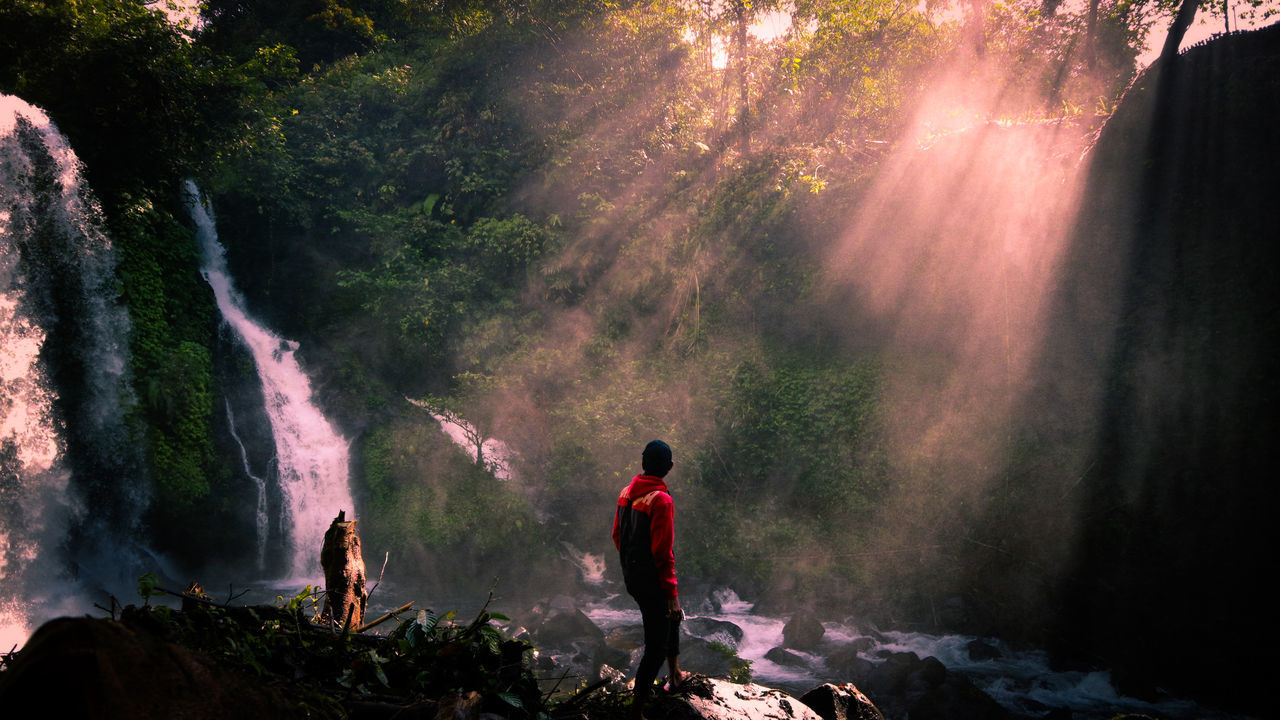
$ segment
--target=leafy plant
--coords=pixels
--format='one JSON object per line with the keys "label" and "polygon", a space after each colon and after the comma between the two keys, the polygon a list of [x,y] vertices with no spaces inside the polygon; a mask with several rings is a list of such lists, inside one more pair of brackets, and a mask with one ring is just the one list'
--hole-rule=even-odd
{"label": "leafy plant", "polygon": [[739,684],[749,684],[753,678],[751,669],[752,661],[740,657],[735,649],[726,644],[712,641],[708,644],[708,648],[720,654],[729,662],[730,668],[728,678],[731,682]]}

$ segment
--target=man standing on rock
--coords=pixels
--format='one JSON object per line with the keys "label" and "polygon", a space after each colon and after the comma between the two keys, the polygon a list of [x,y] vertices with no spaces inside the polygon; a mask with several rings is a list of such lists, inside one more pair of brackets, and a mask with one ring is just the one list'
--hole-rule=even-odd
{"label": "man standing on rock", "polygon": [[678,661],[680,623],[684,616],[678,597],[674,555],[674,504],[663,479],[673,466],[671,448],[662,440],[653,440],[643,449],[642,470],[620,494],[617,504],[612,533],[614,543],[619,552],[627,591],[637,601],[642,614],[644,630],[644,651],[635,679],[635,695],[630,715],[633,720],[642,718],[642,711],[664,657],[668,662],[670,687],[677,687],[682,679]]}

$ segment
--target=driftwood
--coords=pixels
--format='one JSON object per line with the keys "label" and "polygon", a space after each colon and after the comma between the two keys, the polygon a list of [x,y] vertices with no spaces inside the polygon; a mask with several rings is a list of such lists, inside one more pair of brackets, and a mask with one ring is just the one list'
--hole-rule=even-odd
{"label": "driftwood", "polygon": [[415,601],[411,601],[398,608],[370,622],[360,626],[354,631],[358,633],[363,632],[379,625],[410,609]]}
{"label": "driftwood", "polygon": [[345,511],[340,511],[325,534],[321,555],[321,562],[325,579],[325,597],[321,616],[324,622],[331,625],[340,625],[344,632],[363,626],[368,594],[365,590],[365,565],[362,557],[360,540],[356,530],[356,520],[345,520]]}

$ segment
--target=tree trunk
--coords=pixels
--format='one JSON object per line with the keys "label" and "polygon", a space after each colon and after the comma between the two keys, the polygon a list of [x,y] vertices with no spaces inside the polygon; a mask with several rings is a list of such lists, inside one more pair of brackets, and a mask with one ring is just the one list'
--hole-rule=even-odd
{"label": "tree trunk", "polygon": [[1198,4],[1198,0],[1183,0],[1178,12],[1170,28],[1161,52],[1160,61],[1166,67],[1171,60],[1177,56],[1182,40],[1187,30],[1193,21]]}
{"label": "tree trunk", "polygon": [[344,628],[359,628],[363,623],[367,599],[365,588],[365,567],[362,556],[360,539],[357,533],[355,520],[345,521],[345,511],[340,511],[325,534],[321,555],[321,562],[325,578],[325,598],[321,618],[328,623],[334,623]]}
{"label": "tree trunk", "polygon": [[1086,67],[1091,70],[1095,68],[1097,57],[1097,20],[1099,0],[1090,0],[1086,20],[1086,36],[1087,41],[1086,50]]}
{"label": "tree trunk", "polygon": [[735,5],[735,19],[734,40],[736,60],[738,91],[738,109],[736,117],[739,151],[745,155],[750,153],[749,85],[748,68],[747,39],[749,24],[748,3],[740,2]]}
{"label": "tree trunk", "polygon": [[966,32],[968,36],[969,46],[974,55],[980,58],[985,55],[985,12],[988,4],[988,0],[968,0],[968,16],[966,20]]}

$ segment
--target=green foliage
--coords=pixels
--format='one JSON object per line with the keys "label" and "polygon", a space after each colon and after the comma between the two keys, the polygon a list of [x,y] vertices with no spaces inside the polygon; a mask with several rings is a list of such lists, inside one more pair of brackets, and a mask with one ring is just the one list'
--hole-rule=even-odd
{"label": "green foliage", "polygon": [[[537,520],[529,500],[514,483],[497,479],[483,467],[476,466],[474,456],[451,443],[427,412],[414,408],[402,418],[371,430],[361,448],[359,463],[369,491],[365,514],[380,519],[366,528],[365,546],[389,549],[393,554],[432,558],[429,565],[418,568],[426,575],[452,577],[451,583],[470,581],[475,591],[482,591],[492,576],[502,576],[506,586],[515,590],[545,581],[541,574],[553,552],[547,528]],[[486,571],[481,578],[474,571],[478,566]]]}
{"label": "green foliage", "polygon": [[286,2],[263,0],[207,0],[202,5],[202,18],[206,26],[202,28],[201,39],[220,52],[245,59],[245,55],[265,47],[286,47],[299,58],[304,68],[330,63],[343,57],[369,49],[375,42],[373,22],[362,10],[348,2],[340,3],[335,0],[290,0]]}
{"label": "green foliage", "polygon": [[855,581],[857,564],[850,560],[864,544],[887,483],[887,470],[880,446],[878,367],[873,361],[847,362],[784,355],[772,369],[756,361],[744,361],[731,371],[717,399],[716,438],[693,451],[686,481],[676,486],[682,518],[681,568],[695,576],[722,578],[745,588],[768,584],[783,588],[792,599],[830,594],[829,578],[836,575]]}
{"label": "green foliage", "polygon": [[125,289],[124,297],[132,322],[131,347],[135,389],[145,423],[151,477],[163,501],[184,508],[206,497],[210,491],[209,477],[214,456],[210,430],[214,392],[211,350],[214,311],[209,290],[198,275],[198,257],[192,236],[165,209],[146,199],[127,197],[115,226],[120,258],[118,269]]}
{"label": "green foliage", "polygon": [[67,136],[84,164],[94,191],[107,202],[109,217],[116,192],[136,192],[144,188],[173,187],[197,165],[225,128],[240,119],[225,104],[229,86],[219,68],[151,6],[131,0],[14,0],[0,4],[0,89],[43,107]]}
{"label": "green foliage", "polygon": [[192,342],[181,342],[166,355],[164,368],[148,379],[146,403],[154,430],[151,436],[151,459],[157,485],[165,499],[177,503],[188,503],[207,495],[209,487],[205,472],[212,459],[212,446],[209,435],[209,425],[212,412],[212,364],[208,348]]}
{"label": "green foliage", "polygon": [[735,649],[723,643],[717,642],[711,642],[708,646],[710,650],[718,653],[730,663],[730,670],[728,678],[731,682],[738,684],[748,684],[752,682],[752,673],[751,669],[752,661],[741,658],[737,653]]}
{"label": "green foliage", "polygon": [[321,601],[324,596],[323,589],[316,586],[307,585],[294,596],[287,598],[281,595],[277,596],[276,601],[277,606],[288,613],[312,618],[318,620],[322,610]]}
{"label": "green foliage", "polygon": [[158,580],[155,574],[149,572],[139,577],[138,582],[138,593],[145,601],[149,603],[150,598],[164,593],[156,589]]}
{"label": "green foliage", "polygon": [[[325,709],[325,716],[344,716],[339,703],[355,696],[406,704],[480,692],[485,710],[513,718],[534,718],[545,708],[540,690],[526,663],[526,655],[532,648],[526,642],[508,639],[493,622],[506,620],[505,616],[483,610],[467,625],[454,624],[452,612],[438,615],[426,610],[401,623],[391,634],[382,637],[329,632],[304,618],[304,608],[313,607],[319,594],[309,587],[288,601],[281,597],[279,607],[228,607],[192,603],[180,612],[161,607],[124,608],[120,621],[138,630],[155,633],[233,669],[290,689],[290,695]],[[140,591],[146,599],[158,594],[152,573],[140,578]]]}
{"label": "green foliage", "polygon": [[[524,656],[533,647],[522,641],[508,639],[490,621],[506,617],[483,611],[466,626],[452,624],[453,612],[440,616],[424,609],[413,619],[403,623],[388,637],[397,652],[390,657],[384,677],[403,678],[408,681],[408,691],[418,697],[440,697],[449,692],[476,690],[511,711],[523,714],[537,711],[542,705],[541,693],[531,676],[524,668]],[[413,671],[434,662],[433,672]],[[447,658],[447,662],[438,662],[437,658]]]}

